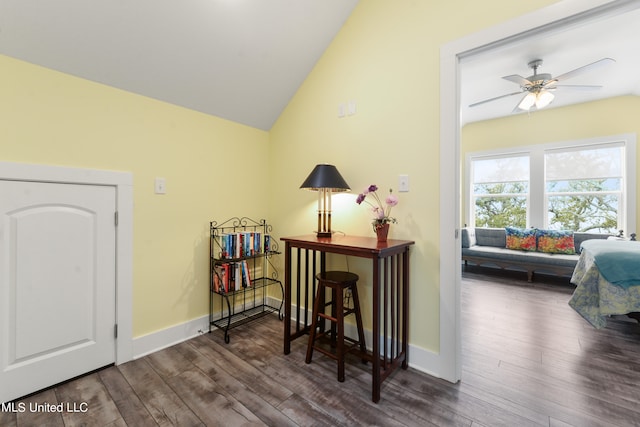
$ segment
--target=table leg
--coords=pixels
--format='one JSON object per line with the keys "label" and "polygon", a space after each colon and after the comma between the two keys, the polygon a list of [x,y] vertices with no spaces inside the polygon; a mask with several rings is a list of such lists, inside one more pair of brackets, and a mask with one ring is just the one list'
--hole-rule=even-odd
{"label": "table leg", "polygon": [[408,316],[409,306],[409,261],[408,246],[402,254],[403,271],[402,274],[402,290],[403,294],[402,309],[402,350],[404,354],[404,359],[401,366],[405,371],[408,367],[408,354],[409,320]]}
{"label": "table leg", "polygon": [[286,241],[285,248],[285,281],[284,304],[285,308],[284,321],[284,354],[289,354],[291,349],[291,267],[292,269],[291,260],[291,245]]}
{"label": "table leg", "polygon": [[376,403],[380,401],[381,372],[380,374],[380,282],[379,284],[380,276],[379,266],[380,261],[377,257],[372,260],[373,264],[373,303],[372,314],[373,318],[372,333],[372,352],[372,401]]}

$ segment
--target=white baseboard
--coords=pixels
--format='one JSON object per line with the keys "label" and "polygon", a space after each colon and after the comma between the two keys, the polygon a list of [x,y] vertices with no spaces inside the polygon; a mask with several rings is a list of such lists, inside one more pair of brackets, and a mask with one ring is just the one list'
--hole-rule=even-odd
{"label": "white baseboard", "polygon": [[441,354],[419,347],[410,344],[408,352],[409,352],[408,362],[410,367],[434,377],[440,378],[452,382],[458,382],[453,378],[447,378],[443,373],[448,371],[447,366]]}
{"label": "white baseboard", "polygon": [[[161,330],[135,338],[133,340],[133,359],[139,358],[195,337],[203,333],[207,333],[209,329],[209,314],[198,318]],[[279,299],[268,298],[268,304],[274,307],[278,307],[280,303]],[[219,316],[219,313],[214,313],[214,316]]]}
{"label": "white baseboard", "polygon": [[[193,338],[203,333],[208,333],[208,328],[209,316],[208,315],[152,333],[138,337],[133,339],[133,358],[136,359],[171,346]],[[409,344],[408,362],[410,367],[433,376],[451,381],[454,379],[444,378],[441,373],[447,371],[444,367],[441,355],[419,347]],[[345,325],[345,333],[350,336],[357,336],[357,331],[355,325],[350,323]],[[371,351],[372,333],[370,329],[365,329],[365,339],[369,345],[367,346]],[[276,307],[280,305],[280,300],[269,298],[269,304]],[[292,310],[295,314],[295,306]],[[295,322],[294,318],[291,322]]]}
{"label": "white baseboard", "polygon": [[209,316],[207,315],[202,317],[152,333],[138,337],[133,339],[133,358],[136,359],[190,339],[208,331]]}

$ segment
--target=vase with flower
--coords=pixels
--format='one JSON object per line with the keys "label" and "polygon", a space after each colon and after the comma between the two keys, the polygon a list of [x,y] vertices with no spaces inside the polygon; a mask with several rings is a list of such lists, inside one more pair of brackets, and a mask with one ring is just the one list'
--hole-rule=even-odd
{"label": "vase with flower", "polygon": [[377,185],[370,185],[363,193],[359,194],[356,200],[357,204],[367,203],[371,207],[374,217],[372,221],[372,226],[379,242],[386,242],[389,229],[391,223],[398,223],[395,218],[390,216],[391,209],[398,204],[398,198],[392,193],[392,189],[389,190],[389,194],[384,200],[384,204],[377,192],[378,188]]}

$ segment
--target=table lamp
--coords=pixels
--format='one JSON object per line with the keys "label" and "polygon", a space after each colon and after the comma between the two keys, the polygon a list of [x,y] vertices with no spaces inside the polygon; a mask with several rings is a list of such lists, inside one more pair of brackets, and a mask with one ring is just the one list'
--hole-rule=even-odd
{"label": "table lamp", "polygon": [[331,196],[332,192],[340,192],[349,191],[350,188],[338,171],[334,165],[324,164],[318,164],[312,171],[300,187],[301,188],[313,191],[318,191],[318,227],[316,233],[318,237],[331,237]]}

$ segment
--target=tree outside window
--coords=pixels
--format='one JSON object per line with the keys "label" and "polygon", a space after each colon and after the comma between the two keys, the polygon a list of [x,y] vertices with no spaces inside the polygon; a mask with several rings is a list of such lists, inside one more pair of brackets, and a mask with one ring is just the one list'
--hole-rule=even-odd
{"label": "tree outside window", "polygon": [[526,227],[527,211],[527,206],[526,183],[517,182],[515,183],[481,184],[476,186],[475,191],[475,225],[478,227],[491,227],[502,228],[507,226]]}
{"label": "tree outside window", "polygon": [[474,159],[472,163],[473,174],[472,199],[475,223],[475,227],[495,227],[499,228],[508,226],[525,227],[527,222],[527,211],[529,191],[529,155],[511,155],[504,157],[491,157]]}
{"label": "tree outside window", "polygon": [[627,141],[610,142],[554,144],[529,147],[526,151],[498,154],[469,156],[469,177],[471,225],[478,227],[522,227],[532,226],[551,229],[603,233],[617,233],[625,222],[633,219],[626,218],[625,206],[631,202],[626,200],[626,168],[636,167],[625,163]]}

